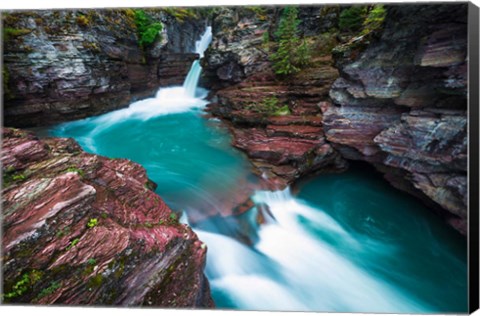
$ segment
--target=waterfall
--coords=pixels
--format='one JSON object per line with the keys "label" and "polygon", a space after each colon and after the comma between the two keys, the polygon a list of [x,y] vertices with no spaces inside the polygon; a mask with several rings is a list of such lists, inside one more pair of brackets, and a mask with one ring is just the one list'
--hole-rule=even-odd
{"label": "waterfall", "polygon": [[[195,60],[192,65],[190,70],[184,82],[183,87],[187,96],[194,97],[200,76],[201,72],[201,66],[199,60]],[[195,53],[199,54],[201,59],[204,55],[204,53],[210,43],[212,39],[212,30],[211,26],[208,26],[205,32],[200,39],[196,43],[196,48]]]}

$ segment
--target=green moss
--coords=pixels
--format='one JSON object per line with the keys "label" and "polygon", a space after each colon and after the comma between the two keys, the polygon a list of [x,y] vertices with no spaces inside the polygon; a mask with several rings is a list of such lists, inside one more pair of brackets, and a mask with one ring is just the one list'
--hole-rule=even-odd
{"label": "green moss", "polygon": [[83,178],[85,174],[84,171],[76,167],[73,166],[68,168],[64,171],[67,172],[72,172],[76,173],[82,178]]}
{"label": "green moss", "polygon": [[260,21],[264,21],[268,20],[268,17],[267,12],[265,7],[259,6],[248,6],[244,8],[255,13],[256,18],[260,20]]}
{"label": "green moss", "polygon": [[77,24],[82,27],[86,27],[90,25],[90,20],[86,17],[88,16],[83,15],[79,15],[76,19]]}
{"label": "green moss", "polygon": [[14,38],[16,38],[29,34],[34,30],[30,29],[22,28],[17,28],[5,27],[3,30],[3,38],[5,42],[10,40]]}
{"label": "green moss", "polygon": [[265,116],[276,116],[289,115],[291,112],[288,105],[281,105],[278,98],[274,96],[270,97],[266,97],[259,103],[251,104],[247,106],[247,109],[264,115]]}
{"label": "green moss", "polygon": [[61,230],[57,231],[56,236],[58,238],[60,238],[69,234],[70,232],[70,228],[68,227],[64,227],[66,228],[60,229]]}
{"label": "green moss", "polygon": [[88,229],[89,228],[93,228],[98,225],[98,219],[96,218],[90,218],[87,224]]}
{"label": "green moss", "polygon": [[102,274],[97,274],[89,279],[88,284],[87,286],[90,288],[98,288],[103,284],[104,280],[104,278]]}
{"label": "green moss", "polygon": [[47,296],[52,294],[58,289],[61,287],[61,283],[60,283],[56,281],[52,281],[48,287],[43,289],[39,294],[38,293],[37,299],[40,299]]}
{"label": "green moss", "polygon": [[4,98],[7,100],[15,98],[11,91],[9,86],[10,80],[10,74],[8,68],[7,68],[4,66],[3,65],[2,72],[2,81]]}
{"label": "green moss", "polygon": [[93,258],[91,258],[87,260],[87,264],[91,265],[95,265],[96,264],[96,260]]}
{"label": "green moss", "polygon": [[11,288],[4,292],[3,297],[8,300],[22,296],[32,289],[34,284],[38,282],[42,278],[43,274],[41,271],[35,270],[30,271],[23,274],[16,280]]}
{"label": "green moss", "polygon": [[80,240],[79,238],[75,238],[75,239],[70,242],[70,243],[66,248],[67,251],[71,249],[77,245]]}
{"label": "green moss", "polygon": [[27,176],[23,173],[19,171],[17,172],[16,173],[15,169],[8,169],[3,171],[3,186],[4,188],[9,186],[17,182],[21,182],[27,179]]}
{"label": "green moss", "polygon": [[195,19],[199,18],[196,12],[193,8],[178,8],[168,7],[166,8],[162,8],[162,11],[171,16],[174,17],[176,21],[182,23],[186,21],[188,19]]}

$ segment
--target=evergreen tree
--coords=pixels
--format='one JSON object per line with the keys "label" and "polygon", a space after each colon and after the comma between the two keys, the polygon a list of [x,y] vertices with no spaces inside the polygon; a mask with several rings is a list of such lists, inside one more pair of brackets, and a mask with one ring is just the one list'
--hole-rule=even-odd
{"label": "evergreen tree", "polygon": [[303,46],[303,53],[305,53],[307,48],[305,43],[301,46],[301,41],[298,35],[298,26],[300,22],[298,18],[298,9],[295,7],[285,7],[282,12],[282,15],[277,32],[275,33],[278,43],[278,48],[276,52],[270,56],[273,63],[273,68],[276,74],[281,75],[289,75],[298,72],[305,60],[305,58],[299,58],[298,49]]}

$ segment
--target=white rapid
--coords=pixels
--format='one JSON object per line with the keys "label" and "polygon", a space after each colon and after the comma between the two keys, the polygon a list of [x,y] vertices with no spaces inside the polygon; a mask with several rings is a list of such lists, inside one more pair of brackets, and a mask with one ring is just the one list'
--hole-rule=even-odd
{"label": "white rapid", "polygon": [[[304,202],[293,197],[288,190],[273,192],[258,191],[253,198],[255,202],[267,204],[271,213],[266,225],[259,226],[258,241],[250,248],[228,237],[209,232],[197,230],[197,234],[208,246],[207,273],[214,293],[220,293],[235,307],[247,307],[256,310],[325,311],[356,312],[428,312],[426,306],[401,292],[344,257],[339,249],[333,247],[313,233],[306,230],[300,219],[308,221],[311,226],[328,234],[335,239],[361,251],[362,246],[332,218],[325,213],[308,205]],[[387,248],[382,251],[395,251]]]}

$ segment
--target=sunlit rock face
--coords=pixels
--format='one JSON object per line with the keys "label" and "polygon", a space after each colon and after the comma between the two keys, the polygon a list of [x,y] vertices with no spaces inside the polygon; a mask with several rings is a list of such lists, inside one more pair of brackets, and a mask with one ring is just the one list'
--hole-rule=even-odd
{"label": "sunlit rock face", "polygon": [[4,66],[4,105],[5,125],[15,127],[39,126],[96,115],[124,107],[136,99],[152,96],[158,87],[181,83],[188,71],[192,61],[198,57],[194,52],[196,41],[205,28],[205,22],[201,19],[187,19],[181,23],[172,17],[158,10],[147,10],[147,14],[163,25],[163,30],[154,43],[146,47],[140,45],[133,10],[129,9],[97,10],[58,10],[6,12],[2,21],[9,34],[4,40],[3,58]]}
{"label": "sunlit rock face", "polygon": [[360,37],[334,50],[335,62],[340,74],[329,93],[334,103],[323,107],[324,127],[326,137],[346,158],[364,160],[374,163],[392,184],[419,196],[439,210],[447,210],[443,214],[452,225],[462,233],[466,233],[467,225],[467,61],[467,4],[446,5],[388,6],[384,29],[373,37]]}
{"label": "sunlit rock face", "polygon": [[[206,247],[189,227],[179,223],[177,217],[157,194],[151,190],[155,185],[147,178],[145,170],[141,166],[126,159],[111,159],[83,152],[73,139],[55,138],[41,140],[22,130],[4,128],[3,132],[2,163],[3,173],[2,208],[3,288],[6,302],[15,303],[184,307],[213,307],[208,282],[203,273],[206,255]],[[29,280],[26,286],[18,286],[25,277]]]}

